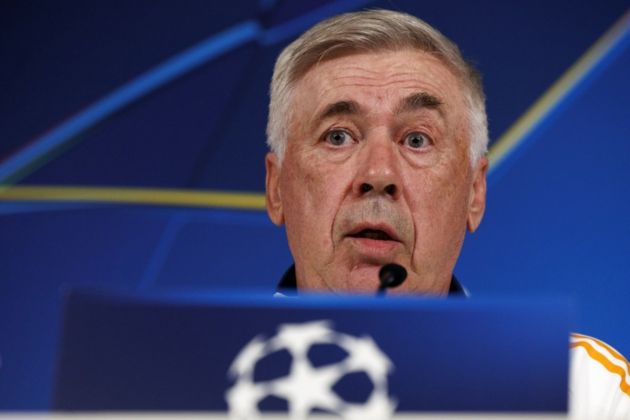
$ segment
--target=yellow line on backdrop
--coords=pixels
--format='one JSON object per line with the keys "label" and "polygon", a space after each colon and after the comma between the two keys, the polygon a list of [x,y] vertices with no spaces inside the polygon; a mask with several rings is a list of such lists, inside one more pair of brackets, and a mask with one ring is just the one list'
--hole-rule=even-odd
{"label": "yellow line on backdrop", "polygon": [[31,201],[100,202],[172,206],[211,207],[216,207],[255,210],[261,210],[265,208],[265,199],[263,194],[257,193],[239,193],[218,191],[169,189],[93,187],[57,186],[0,186],[0,201]]}
{"label": "yellow line on backdrop", "polygon": [[519,144],[541,119],[559,103],[586,75],[606,54],[614,45],[630,24],[630,9],[574,63],[495,143],[489,152],[490,168],[496,167]]}

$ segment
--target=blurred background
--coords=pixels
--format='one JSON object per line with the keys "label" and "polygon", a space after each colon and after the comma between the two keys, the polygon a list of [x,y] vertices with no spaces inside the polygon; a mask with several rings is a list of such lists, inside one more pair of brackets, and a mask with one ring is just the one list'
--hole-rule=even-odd
{"label": "blurred background", "polygon": [[630,18],[627,1],[602,0],[490,1],[314,1],[235,0],[231,1],[88,1],[0,2],[0,363],[0,410],[39,410],[49,408],[64,291],[73,287],[90,287],[129,290],[206,290],[224,288],[271,290],[291,261],[282,230],[272,225],[263,210],[265,135],[268,85],[275,57],[284,46],[317,21],[342,12],[376,7],[407,11],[428,21],[454,40],[484,74],[492,145],[487,214],[479,231],[467,239],[455,273],[473,295],[572,296],[578,307],[577,331],[603,339],[628,356],[630,349],[627,321],[630,314]]}

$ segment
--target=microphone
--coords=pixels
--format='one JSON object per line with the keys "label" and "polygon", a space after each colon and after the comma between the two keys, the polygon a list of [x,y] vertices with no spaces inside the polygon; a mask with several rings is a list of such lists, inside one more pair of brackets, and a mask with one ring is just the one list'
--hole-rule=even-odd
{"label": "microphone", "polygon": [[390,263],[385,265],[380,269],[379,274],[380,285],[377,294],[380,295],[384,295],[387,288],[393,288],[398,286],[403,283],[407,276],[407,270],[402,266],[394,263]]}

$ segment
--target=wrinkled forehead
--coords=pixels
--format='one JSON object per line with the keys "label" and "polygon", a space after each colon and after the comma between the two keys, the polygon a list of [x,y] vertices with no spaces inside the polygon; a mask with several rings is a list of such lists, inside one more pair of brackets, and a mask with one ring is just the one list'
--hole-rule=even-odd
{"label": "wrinkled forehead", "polygon": [[433,55],[416,49],[405,49],[396,51],[358,52],[339,56],[315,63],[294,85],[289,112],[296,116],[301,113],[304,118],[313,117],[311,114],[337,101],[356,101],[359,105],[364,101],[388,108],[378,110],[393,112],[401,107],[403,98],[423,98],[440,106],[434,108],[446,111],[457,118],[466,109],[465,87],[454,71]]}
{"label": "wrinkled forehead", "polygon": [[373,54],[376,56],[393,52],[407,50],[426,54],[431,56],[438,60],[454,74],[460,79],[464,80],[467,76],[461,73],[458,68],[439,52],[433,49],[423,48],[411,43],[395,43],[383,41],[380,43],[372,43],[368,45],[357,45],[341,43],[333,44],[324,44],[304,52],[293,58],[294,64],[287,78],[289,85],[293,85],[301,79],[312,69],[320,64],[336,59],[354,55]]}

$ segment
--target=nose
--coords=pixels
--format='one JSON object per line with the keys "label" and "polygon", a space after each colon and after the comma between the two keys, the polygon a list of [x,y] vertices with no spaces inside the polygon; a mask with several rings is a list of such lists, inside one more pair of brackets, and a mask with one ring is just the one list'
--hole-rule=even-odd
{"label": "nose", "polygon": [[377,195],[383,195],[392,199],[397,199],[401,193],[401,183],[395,143],[391,141],[374,141],[371,145],[369,138],[359,156],[358,169],[353,188],[358,196]]}

